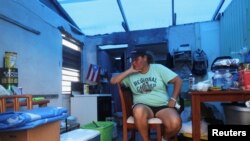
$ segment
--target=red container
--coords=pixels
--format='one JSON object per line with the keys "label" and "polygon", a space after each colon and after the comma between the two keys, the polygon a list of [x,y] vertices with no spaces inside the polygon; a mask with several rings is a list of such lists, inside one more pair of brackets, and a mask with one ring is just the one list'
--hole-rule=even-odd
{"label": "red container", "polygon": [[240,70],[239,73],[239,81],[240,85],[243,90],[250,91],[250,70]]}

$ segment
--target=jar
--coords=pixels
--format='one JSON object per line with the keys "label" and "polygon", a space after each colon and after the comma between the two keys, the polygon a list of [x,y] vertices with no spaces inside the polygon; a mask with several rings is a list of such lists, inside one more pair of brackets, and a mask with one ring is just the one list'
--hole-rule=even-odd
{"label": "jar", "polygon": [[88,84],[84,84],[84,89],[83,87],[84,91],[84,94],[89,94],[89,85]]}

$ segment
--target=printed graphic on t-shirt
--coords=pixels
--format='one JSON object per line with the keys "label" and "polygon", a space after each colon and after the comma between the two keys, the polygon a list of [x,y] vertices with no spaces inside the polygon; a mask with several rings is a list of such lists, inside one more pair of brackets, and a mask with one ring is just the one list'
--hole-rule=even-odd
{"label": "printed graphic on t-shirt", "polygon": [[133,82],[133,84],[136,88],[136,90],[140,93],[146,94],[147,93],[151,92],[156,85],[156,77],[149,77],[145,78],[141,78]]}

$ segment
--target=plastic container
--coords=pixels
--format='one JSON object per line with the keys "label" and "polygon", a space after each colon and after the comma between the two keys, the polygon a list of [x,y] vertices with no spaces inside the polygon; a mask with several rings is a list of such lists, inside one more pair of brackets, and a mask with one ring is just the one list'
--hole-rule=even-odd
{"label": "plastic container", "polygon": [[241,105],[225,104],[226,103],[222,104],[223,106],[225,117],[225,123],[228,124],[247,125],[250,125],[250,108],[248,107],[246,107]]}
{"label": "plastic container", "polygon": [[75,130],[74,130],[64,133],[60,135],[60,141],[100,141],[100,132],[95,130],[85,129],[77,129]]}
{"label": "plastic container", "polygon": [[16,68],[17,57],[17,53],[15,52],[5,52],[5,54],[4,61],[5,59],[4,64],[4,68]]}
{"label": "plastic container", "polygon": [[215,87],[222,88],[224,84],[223,83],[223,77],[218,70],[216,70],[212,80],[213,80],[213,86]]}
{"label": "plastic container", "polygon": [[117,138],[118,135],[117,130],[117,123],[115,122],[113,122],[112,138],[114,139]]}
{"label": "plastic container", "polygon": [[99,121],[95,122],[89,123],[80,127],[83,129],[90,129],[97,130],[99,131],[101,136],[100,141],[112,141],[112,134],[113,126],[113,122],[109,121]]}
{"label": "plastic container", "polygon": [[232,79],[232,75],[229,70],[226,70],[226,72],[223,76],[224,80],[224,84],[223,89],[230,89],[228,88],[232,87],[232,83],[233,83]]}
{"label": "plastic container", "polygon": [[194,90],[195,80],[195,78],[192,73],[191,75],[190,73],[189,78],[189,90]]}
{"label": "plastic container", "polygon": [[239,81],[242,89],[246,91],[250,91],[250,71],[249,70],[243,71],[245,70],[240,70],[239,73]]}

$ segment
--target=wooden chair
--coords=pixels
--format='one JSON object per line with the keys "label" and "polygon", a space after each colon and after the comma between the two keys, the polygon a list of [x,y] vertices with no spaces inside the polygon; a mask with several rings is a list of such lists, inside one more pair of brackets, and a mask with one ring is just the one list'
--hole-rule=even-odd
{"label": "wooden chair", "polygon": [[[0,96],[0,113],[5,112],[7,108],[11,107],[11,105],[14,111],[19,111],[21,106],[25,106],[28,108],[26,109],[32,109],[33,105],[32,104],[32,95],[12,95],[8,96]],[[25,98],[26,100],[25,105],[22,102],[18,101],[22,98]],[[10,103],[7,103],[8,98],[9,100],[13,100],[13,103],[9,104]]]}
{"label": "wooden chair", "polygon": [[[134,123],[134,119],[132,115],[132,109],[131,109],[133,104],[132,93],[129,88],[125,88],[118,84],[118,90],[121,102],[122,110],[122,115],[123,115],[122,119],[123,123],[123,141],[128,141],[128,131],[132,131],[130,140],[136,141],[135,140],[135,131],[137,130],[135,125]],[[156,133],[157,141],[162,141],[162,135],[161,131],[162,121],[158,118],[152,118],[148,120],[149,126],[150,129],[155,129]],[[150,132],[150,130],[148,131]]]}

